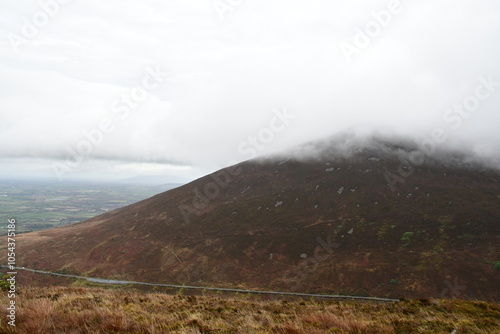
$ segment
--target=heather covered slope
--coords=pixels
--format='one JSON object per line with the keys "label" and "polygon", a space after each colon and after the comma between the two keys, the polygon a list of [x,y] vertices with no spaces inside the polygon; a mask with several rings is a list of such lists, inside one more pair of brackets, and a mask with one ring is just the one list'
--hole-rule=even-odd
{"label": "heather covered slope", "polygon": [[199,179],[189,184],[75,225],[18,236],[18,265],[29,268],[72,273],[91,276],[163,283],[229,286],[294,291],[367,295],[385,297],[446,297],[499,299],[500,270],[495,269],[495,262],[499,262],[500,178],[496,172],[478,167],[430,161],[418,167],[391,191],[386,179],[387,172],[398,173],[400,148],[391,154],[378,149],[359,150],[350,155],[342,155],[326,146],[320,155],[309,159],[282,158],[246,162]]}

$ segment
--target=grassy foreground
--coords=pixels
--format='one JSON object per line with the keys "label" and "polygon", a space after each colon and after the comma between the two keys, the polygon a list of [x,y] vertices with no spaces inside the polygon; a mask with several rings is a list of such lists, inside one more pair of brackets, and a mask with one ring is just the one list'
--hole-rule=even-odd
{"label": "grassy foreground", "polygon": [[449,300],[430,300],[424,299],[391,303],[305,300],[263,300],[258,297],[243,295],[221,295],[199,296],[171,295],[155,293],[143,293],[135,291],[77,287],[52,287],[48,288],[23,288],[18,291],[17,300],[16,327],[8,326],[6,306],[9,301],[5,292],[0,298],[1,306],[0,333],[96,333],[183,333],[187,334],[210,333],[388,333],[500,333],[500,305],[489,302]]}

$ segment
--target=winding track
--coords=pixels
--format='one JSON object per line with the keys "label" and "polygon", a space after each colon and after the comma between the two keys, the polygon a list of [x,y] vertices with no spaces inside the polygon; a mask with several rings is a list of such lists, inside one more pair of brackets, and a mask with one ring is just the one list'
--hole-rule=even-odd
{"label": "winding track", "polygon": [[[282,295],[304,297],[309,297],[331,299],[341,299],[366,300],[388,302],[395,302],[400,301],[397,299],[359,296],[339,295],[318,294],[302,293],[298,293],[278,291],[254,290],[228,288],[212,287],[207,287],[183,285],[164,284],[141,282],[132,281],[114,280],[98,278],[80,276],[57,273],[38,270],[25,268],[26,267],[15,267],[16,270],[22,270],[40,274],[66,277],[78,279],[83,279],[95,283],[118,285],[124,285],[129,284],[175,288],[218,291],[241,293],[261,294],[274,295]],[[1,265],[2,268],[7,268],[9,267]]]}

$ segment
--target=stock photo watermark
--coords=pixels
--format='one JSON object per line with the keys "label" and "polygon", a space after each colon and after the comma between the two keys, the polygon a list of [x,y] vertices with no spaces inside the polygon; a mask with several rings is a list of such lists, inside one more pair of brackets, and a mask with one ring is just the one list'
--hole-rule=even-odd
{"label": "stock photo watermark", "polygon": [[404,183],[406,178],[410,177],[415,171],[416,167],[421,166],[425,161],[427,156],[432,156],[436,151],[438,145],[441,145],[447,141],[450,131],[454,131],[461,127],[463,120],[469,118],[473,113],[479,109],[481,103],[492,97],[500,86],[500,81],[495,81],[492,73],[487,77],[482,76],[478,78],[479,82],[476,87],[473,94],[466,96],[460,103],[456,103],[445,111],[442,116],[443,121],[448,124],[448,128],[438,127],[433,130],[430,136],[417,143],[419,149],[409,153],[407,159],[400,157],[400,164],[398,168],[397,174],[389,171],[385,171],[384,176],[391,191],[394,192],[398,183]]}
{"label": "stock photo watermark", "polygon": [[248,136],[247,139],[241,142],[238,147],[238,153],[241,155],[247,155],[249,160],[258,156],[258,152],[265,150],[267,146],[275,139],[275,135],[285,130],[288,125],[296,118],[296,115],[288,112],[286,108],[282,109],[277,109],[273,110],[274,116],[270,119],[268,127],[264,127],[254,135]]}
{"label": "stock photo watermark", "polygon": [[243,3],[243,0],[214,0],[212,4],[220,20],[225,20],[225,18],[226,14],[232,12],[239,6]]}
{"label": "stock photo watermark", "polygon": [[98,126],[82,131],[83,138],[78,142],[75,147],[66,146],[67,156],[65,162],[53,162],[52,168],[58,179],[61,181],[65,173],[75,171],[81,164],[86,159],[91,155],[95,148],[103,143],[105,136],[114,132],[117,123],[128,118],[132,111],[135,109],[148,97],[149,93],[158,88],[161,83],[165,81],[169,73],[163,71],[157,66],[155,67],[149,66],[145,69],[147,73],[143,78],[140,85],[135,86],[115,100],[110,107],[113,117],[104,117],[98,122]]}
{"label": "stock photo watermark", "polygon": [[8,219],[7,232],[7,265],[8,271],[6,276],[7,288],[7,295],[9,302],[7,309],[7,318],[9,319],[8,324],[11,326],[15,326],[16,320],[16,277],[17,273],[16,268],[16,221],[15,219]]}
{"label": "stock photo watermark", "polygon": [[447,296],[454,298],[459,298],[462,294],[462,292],[466,290],[468,286],[462,285],[460,285],[459,282],[458,278],[455,278],[452,283],[450,280],[446,279],[443,283],[446,287],[441,290],[440,296],[443,298]]}
{"label": "stock photo watermark", "polygon": [[[316,246],[313,251],[314,255],[313,257],[307,257],[301,265],[294,266],[292,270],[287,272],[283,275],[283,279],[291,284],[292,289],[297,289],[302,288],[303,284],[316,269],[320,262],[324,261],[330,257],[334,253],[333,249],[342,246],[338,243],[332,242],[332,234],[329,234],[325,241],[320,237],[315,238],[319,245]],[[321,256],[319,252],[326,251],[328,254]],[[337,236],[335,233],[333,237]]]}
{"label": "stock photo watermark", "polygon": [[[241,167],[234,167],[220,171],[213,175],[211,175],[212,181],[205,184],[202,189],[195,187],[193,190],[194,195],[190,204],[182,204],[178,207],[183,217],[186,224],[190,224],[190,216],[201,214],[208,206],[211,200],[215,199],[230,182],[232,177],[239,175],[241,172]],[[249,155],[245,158],[251,159],[256,157],[259,151],[263,151],[275,138],[276,134],[284,131],[289,124],[296,118],[296,115],[288,112],[286,108],[272,110],[274,114],[270,119],[267,127],[263,127],[254,135],[248,136],[246,140],[242,141],[238,146],[238,153],[242,155]]]}
{"label": "stock photo watermark", "polygon": [[[292,270],[285,272],[282,279],[289,284],[292,289],[300,289],[306,281],[317,268],[320,263],[331,257],[334,253],[334,249],[337,249],[341,247],[341,243],[335,242],[333,241],[338,235],[340,231],[338,228],[342,225],[338,225],[336,230],[332,232],[327,236],[326,241],[321,237],[317,237],[316,240],[318,244],[314,249],[312,258],[303,253],[301,257],[306,259],[301,263],[294,266]],[[367,255],[362,263],[358,265],[365,266],[370,262]],[[354,228],[351,228],[346,235],[342,235],[342,238],[347,235],[351,236],[354,232]],[[333,223],[334,219],[330,221],[321,221],[324,223],[329,222]],[[321,255],[322,251],[327,253],[325,255]],[[340,191],[338,195],[342,195]]]}
{"label": "stock photo watermark", "polygon": [[23,23],[20,29],[20,33],[9,33],[7,37],[12,47],[16,53],[21,52],[19,48],[23,45],[29,44],[29,42],[37,37],[42,29],[49,24],[49,22],[59,14],[63,6],[71,2],[73,0],[42,0],[38,1],[39,8],[33,14],[28,17],[25,16],[21,18]]}
{"label": "stock photo watermark", "polygon": [[226,188],[230,182],[232,177],[239,175],[242,171],[239,166],[220,171],[213,175],[211,177],[213,181],[206,183],[203,187],[202,191],[196,187],[193,189],[194,195],[190,204],[182,204],[178,207],[183,217],[186,224],[190,224],[190,215],[198,215],[209,205],[210,201],[216,198],[224,188]]}
{"label": "stock photo watermark", "polygon": [[366,22],[363,28],[358,27],[355,29],[356,33],[350,40],[349,42],[343,41],[339,46],[347,62],[350,64],[353,62],[352,56],[361,54],[372,42],[376,38],[382,33],[382,31],[390,25],[394,17],[403,11],[403,7],[400,0],[392,0],[387,4],[386,8],[378,11],[373,10],[371,13],[372,20]]}

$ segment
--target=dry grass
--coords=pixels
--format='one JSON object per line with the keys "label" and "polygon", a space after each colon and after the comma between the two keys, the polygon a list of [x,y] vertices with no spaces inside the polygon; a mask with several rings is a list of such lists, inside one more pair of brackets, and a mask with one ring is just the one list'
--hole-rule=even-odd
{"label": "dry grass", "polygon": [[15,329],[7,324],[5,307],[8,301],[5,292],[0,298],[2,312],[0,333],[27,333],[31,334],[66,333],[90,333],[94,334],[127,333],[176,333],[189,334],[212,333],[282,333],[296,334],[345,333],[450,333],[500,333],[500,305],[484,302],[441,300],[421,300],[386,303],[304,300],[262,300],[257,297],[237,296],[188,296],[78,287],[52,287],[48,288],[22,288],[17,297],[18,309]]}

